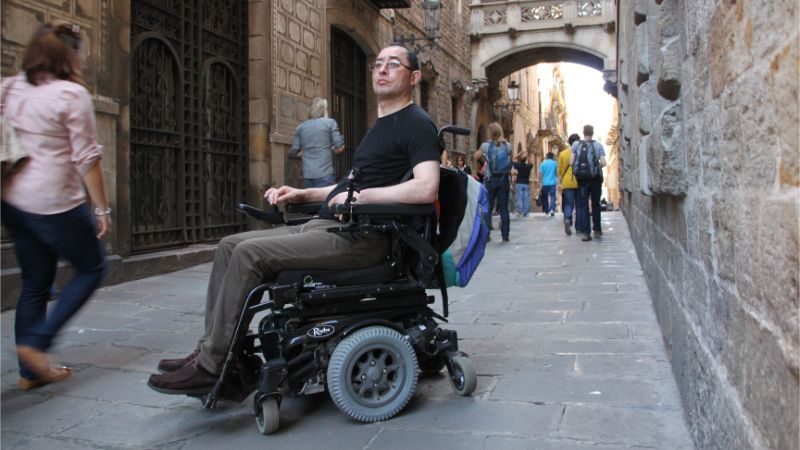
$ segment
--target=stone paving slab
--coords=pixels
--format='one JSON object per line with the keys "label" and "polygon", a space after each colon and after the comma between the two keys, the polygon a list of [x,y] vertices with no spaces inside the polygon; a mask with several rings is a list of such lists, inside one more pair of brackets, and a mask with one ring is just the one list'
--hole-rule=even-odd
{"label": "stone paving slab", "polygon": [[65,327],[54,350],[56,360],[75,368],[71,380],[25,393],[17,389],[16,359],[13,352],[13,310],[0,316],[0,385],[2,389],[2,449],[218,449],[222,448],[329,449],[397,449],[418,448],[584,450],[654,449],[659,450],[692,449],[677,391],[650,300],[624,219],[618,212],[603,215],[604,238],[587,243],[564,235],[561,219],[535,214],[528,220],[512,220],[510,243],[491,241],[483,263],[467,289],[450,290],[450,327],[459,333],[461,349],[470,354],[478,373],[478,388],[470,398],[453,395],[446,372],[420,379],[415,396],[401,414],[383,423],[357,424],[340,412],[326,394],[284,399],[281,409],[281,429],[272,436],[261,436],[254,425],[251,398],[240,404],[221,403],[216,411],[205,411],[195,398],[159,395],[145,386],[159,359],[183,356],[194,347],[203,327],[204,299],[210,264],[101,289],[79,315]]}

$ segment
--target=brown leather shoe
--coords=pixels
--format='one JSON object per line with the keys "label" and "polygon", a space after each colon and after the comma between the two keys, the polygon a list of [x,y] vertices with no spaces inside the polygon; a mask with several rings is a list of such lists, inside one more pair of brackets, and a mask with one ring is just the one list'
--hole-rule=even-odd
{"label": "brown leather shoe", "polygon": [[169,373],[174,372],[180,369],[196,358],[199,353],[199,349],[195,349],[191,354],[183,358],[173,359],[166,359],[160,360],[158,364],[157,369],[160,373]]}
{"label": "brown leather shoe", "polygon": [[150,376],[148,382],[148,386],[154,390],[163,394],[178,395],[201,395],[209,393],[217,380],[217,376],[204,369],[196,358],[176,371],[164,374],[155,374]]}

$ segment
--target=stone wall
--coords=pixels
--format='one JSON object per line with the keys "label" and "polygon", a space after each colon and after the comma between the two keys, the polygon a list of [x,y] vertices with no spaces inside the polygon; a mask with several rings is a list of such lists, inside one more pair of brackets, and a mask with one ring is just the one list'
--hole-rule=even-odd
{"label": "stone wall", "polygon": [[798,336],[798,211],[800,203],[800,173],[798,169],[798,3],[794,1],[720,0],[638,0],[621,3],[619,26],[620,161],[622,176],[623,206],[652,295],[694,440],[701,449],[796,449],[800,444],[798,436],[798,378],[800,362]]}

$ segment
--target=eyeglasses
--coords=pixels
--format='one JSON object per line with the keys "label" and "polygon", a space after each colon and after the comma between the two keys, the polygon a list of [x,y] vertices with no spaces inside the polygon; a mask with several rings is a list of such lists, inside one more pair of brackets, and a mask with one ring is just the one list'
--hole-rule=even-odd
{"label": "eyeglasses", "polygon": [[411,67],[407,66],[398,60],[392,59],[387,61],[377,60],[369,65],[370,71],[381,70],[385,67],[389,70],[393,71],[403,67],[411,71],[415,71]]}

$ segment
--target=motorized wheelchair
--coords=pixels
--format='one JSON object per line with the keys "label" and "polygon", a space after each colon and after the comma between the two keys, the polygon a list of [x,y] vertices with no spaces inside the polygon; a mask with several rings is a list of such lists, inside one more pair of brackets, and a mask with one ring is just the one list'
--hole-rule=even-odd
{"label": "motorized wheelchair", "polygon": [[[471,395],[477,384],[476,372],[467,355],[459,350],[456,331],[440,328],[438,321],[447,322],[447,298],[439,257],[454,237],[451,215],[438,220],[434,205],[360,204],[351,201],[358,182],[358,170],[352,170],[348,178],[348,199],[334,210],[348,219],[339,226],[327,230],[336,233],[385,233],[391,242],[390,258],[375,266],[356,270],[294,270],[281,272],[274,282],[260,285],[248,294],[230,343],[226,359],[213,390],[201,398],[206,409],[213,409],[219,399],[242,401],[254,390],[254,412],[258,429],[263,435],[275,432],[279,425],[279,408],[284,394],[301,395],[327,391],[339,409],[354,420],[372,422],[389,419],[401,411],[413,396],[419,375],[439,373],[445,366],[454,391],[461,396]],[[239,209],[255,218],[273,223],[298,224],[310,218],[292,216],[309,212],[308,207],[288,205],[285,213],[260,210],[240,203]],[[442,289],[442,316],[429,308],[436,298],[425,291],[430,288]],[[441,186],[463,173],[443,168]],[[469,129],[447,126],[438,131],[469,134]],[[250,331],[250,324],[258,313],[264,313],[255,331]],[[440,187],[440,203],[447,202]]]}

